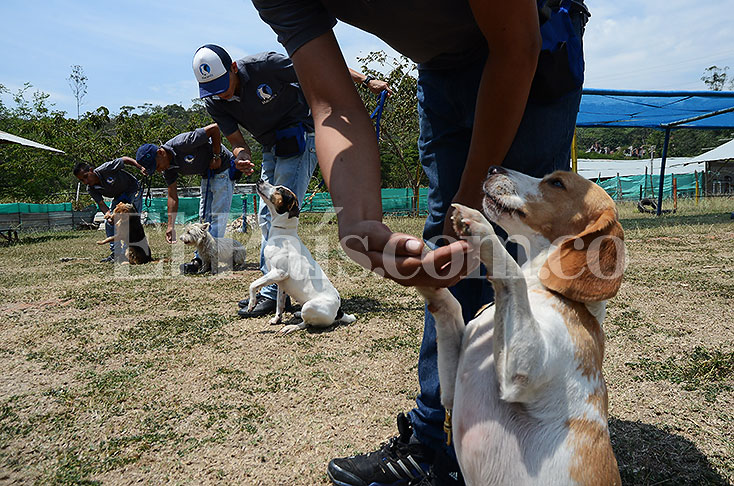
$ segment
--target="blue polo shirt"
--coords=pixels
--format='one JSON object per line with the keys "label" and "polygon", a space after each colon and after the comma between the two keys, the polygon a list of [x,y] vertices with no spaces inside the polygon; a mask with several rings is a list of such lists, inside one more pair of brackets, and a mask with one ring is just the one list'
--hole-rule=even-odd
{"label": "blue polo shirt", "polygon": [[287,56],[273,52],[264,52],[237,60],[238,74],[241,88],[235,94],[234,99],[226,100],[219,100],[208,97],[204,99],[205,107],[225,136],[232,134],[241,126],[246,130],[260,143],[267,148],[275,144],[275,130],[282,129],[300,122],[312,131],[313,123],[308,105],[298,83],[297,77],[291,61]]}
{"label": "blue polo shirt", "polygon": [[[169,186],[177,181],[179,175],[200,175],[206,177],[213,157],[212,143],[204,128],[199,128],[193,131],[180,134],[167,141],[161,146],[172,155],[171,165],[163,174],[165,182]],[[222,151],[221,166],[212,172],[216,174],[229,169],[229,162],[233,155],[223,144]]]}
{"label": "blue polo shirt", "polygon": [[95,202],[99,203],[103,201],[103,197],[115,198],[124,194],[136,193],[138,189],[138,180],[131,174],[124,170],[124,162],[122,157],[102,164],[92,171],[100,178],[100,183],[92,186],[88,186],[88,193]]}

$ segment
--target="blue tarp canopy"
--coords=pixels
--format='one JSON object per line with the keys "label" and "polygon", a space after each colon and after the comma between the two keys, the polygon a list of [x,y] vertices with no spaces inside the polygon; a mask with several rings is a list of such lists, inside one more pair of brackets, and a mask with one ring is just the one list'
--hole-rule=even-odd
{"label": "blue tarp canopy", "polygon": [[577,121],[577,127],[635,127],[665,129],[676,128],[716,129],[727,128],[734,128],[734,92],[712,91],[670,91],[634,91],[591,89],[584,89]]}
{"label": "blue tarp canopy", "polygon": [[734,128],[734,92],[712,91],[670,91],[637,91],[586,89],[583,92],[576,125],[580,127],[625,127],[652,128],[666,130],[660,168],[660,185],[658,196],[657,215],[661,215],[665,168],[671,130],[679,128],[711,129]]}

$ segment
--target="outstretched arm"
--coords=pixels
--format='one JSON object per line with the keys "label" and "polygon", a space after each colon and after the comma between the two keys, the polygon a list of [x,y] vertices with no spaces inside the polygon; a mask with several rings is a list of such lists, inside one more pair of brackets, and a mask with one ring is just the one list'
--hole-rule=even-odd
{"label": "outstretched arm", "polygon": [[[353,84],[333,33],[329,31],[302,46],[291,56],[302,88],[312,111],[316,133],[316,144],[320,167],[338,213],[339,231],[342,245],[349,256],[363,266],[388,277],[403,285],[419,285],[437,287],[453,285],[467,272],[467,242],[460,241],[423,255],[423,241],[410,235],[393,233],[382,221],[380,166],[378,148],[372,125]],[[455,264],[450,266],[453,257]]]}

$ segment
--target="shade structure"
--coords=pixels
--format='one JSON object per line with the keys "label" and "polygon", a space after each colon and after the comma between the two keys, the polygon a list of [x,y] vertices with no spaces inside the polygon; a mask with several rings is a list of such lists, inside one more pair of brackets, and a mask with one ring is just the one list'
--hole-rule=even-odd
{"label": "shade structure", "polygon": [[691,159],[691,163],[696,163],[734,159],[734,139],[711,150]]}
{"label": "shade structure", "polygon": [[577,127],[631,127],[664,129],[676,128],[718,129],[734,127],[734,92],[712,91],[626,91],[618,90],[584,89],[577,119]]}
{"label": "shade structure", "polygon": [[584,127],[654,128],[664,130],[665,134],[660,171],[657,212],[660,216],[662,209],[663,185],[668,148],[671,131],[678,128],[713,129],[734,128],[734,92],[712,91],[631,91],[619,90],[585,89],[582,94],[581,104],[577,118],[577,126]]}
{"label": "shade structure", "polygon": [[64,154],[65,153],[61,150],[30,140],[2,131],[0,131],[0,144],[4,144],[11,143],[35,148],[50,151],[56,153]]}

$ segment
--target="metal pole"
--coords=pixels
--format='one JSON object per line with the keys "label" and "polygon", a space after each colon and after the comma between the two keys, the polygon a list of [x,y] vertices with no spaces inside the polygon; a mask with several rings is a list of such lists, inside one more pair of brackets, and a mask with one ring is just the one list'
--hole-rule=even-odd
{"label": "metal pole", "polygon": [[661,216],[664,184],[664,180],[665,168],[670,136],[671,129],[666,127],[665,136],[661,162],[659,187],[658,202],[656,213],[657,216]]}
{"label": "metal pole", "polygon": [[573,136],[571,149],[572,161],[572,170],[574,173],[578,173],[578,167],[577,144],[577,140],[576,129],[575,127]]}

